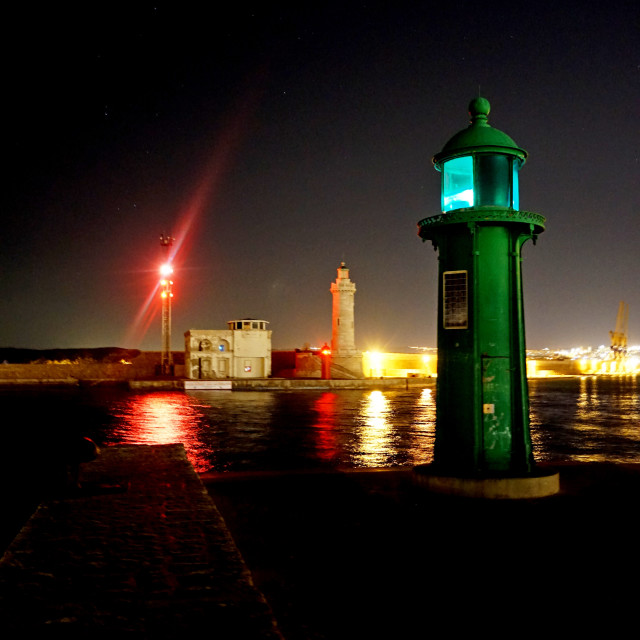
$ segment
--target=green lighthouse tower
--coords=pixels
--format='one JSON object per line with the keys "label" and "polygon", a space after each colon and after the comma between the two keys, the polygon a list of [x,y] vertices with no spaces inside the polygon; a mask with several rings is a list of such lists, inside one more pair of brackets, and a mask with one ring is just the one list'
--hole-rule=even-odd
{"label": "green lighthouse tower", "polygon": [[527,240],[535,241],[544,228],[545,219],[541,215],[519,210],[519,172],[528,155],[509,136],[487,124],[490,106],[486,99],[479,97],[469,103],[470,125],[452,137],[432,160],[441,175],[441,213],[418,222],[418,234],[424,241],[430,240],[439,254],[438,314],[438,366],[434,463],[415,470],[429,486],[456,493],[502,497],[518,497],[510,494],[545,495],[557,492],[557,475],[551,478],[543,477],[535,470],[530,437],[521,266],[521,248]]}

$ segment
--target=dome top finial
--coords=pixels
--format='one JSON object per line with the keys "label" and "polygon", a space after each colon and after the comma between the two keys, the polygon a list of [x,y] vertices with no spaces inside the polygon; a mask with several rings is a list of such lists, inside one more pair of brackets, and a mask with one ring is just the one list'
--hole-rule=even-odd
{"label": "dome top finial", "polygon": [[471,123],[463,130],[454,135],[444,146],[440,152],[434,155],[433,160],[437,170],[441,170],[441,164],[453,158],[469,155],[476,152],[505,154],[518,157],[523,163],[527,156],[526,151],[518,147],[514,140],[506,134],[488,124],[488,115],[490,111],[490,102],[485,98],[478,96],[470,101],[468,108]]}
{"label": "dome top finial", "polygon": [[469,104],[468,109],[471,118],[470,123],[486,124],[490,110],[490,102],[485,98],[479,96],[473,99]]}

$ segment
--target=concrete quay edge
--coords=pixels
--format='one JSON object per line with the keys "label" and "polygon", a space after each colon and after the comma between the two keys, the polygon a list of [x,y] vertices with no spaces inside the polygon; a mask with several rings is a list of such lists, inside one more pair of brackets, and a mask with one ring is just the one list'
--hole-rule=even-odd
{"label": "concrete quay edge", "polygon": [[[247,390],[268,391],[284,390],[288,391],[303,390],[377,389],[392,388],[420,388],[435,385],[435,378],[370,378],[352,379],[286,378],[256,378],[246,379],[210,380],[214,389],[217,382],[223,382],[228,390],[239,391]],[[98,379],[67,378],[37,379],[7,379],[1,378],[0,387],[39,387],[46,386],[77,387],[119,386],[136,391],[163,390],[185,390],[185,384],[193,381],[181,378],[133,379],[104,378]]]}
{"label": "concrete quay edge", "polygon": [[[245,379],[211,380],[211,386],[214,390],[217,383],[227,383],[228,390],[237,391],[272,391],[283,390],[287,391],[304,390],[337,390],[397,388],[423,387],[435,385],[435,378],[370,378],[350,379],[288,378],[249,378]],[[141,390],[167,388],[185,388],[185,383],[194,382],[189,380],[131,380],[128,388]],[[202,379],[199,383],[206,383]]]}

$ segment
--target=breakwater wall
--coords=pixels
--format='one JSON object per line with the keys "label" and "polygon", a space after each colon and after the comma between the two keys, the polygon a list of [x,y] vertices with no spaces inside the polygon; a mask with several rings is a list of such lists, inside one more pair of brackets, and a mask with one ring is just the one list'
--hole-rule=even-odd
{"label": "breakwater wall", "polygon": [[[76,385],[95,382],[108,383],[126,382],[137,379],[151,379],[156,377],[156,369],[160,361],[160,352],[144,352],[129,362],[90,362],[85,361],[61,363],[57,362],[21,364],[7,363],[0,364],[0,385],[24,384],[29,385]],[[184,364],[175,364],[175,376],[181,378],[184,374]]]}
{"label": "breakwater wall", "polygon": [[0,365],[0,383],[5,384],[17,383],[52,384],[76,384],[81,380],[101,379],[106,380],[129,380],[146,373],[142,371],[135,371],[132,366],[120,364],[11,364],[7,365]]}

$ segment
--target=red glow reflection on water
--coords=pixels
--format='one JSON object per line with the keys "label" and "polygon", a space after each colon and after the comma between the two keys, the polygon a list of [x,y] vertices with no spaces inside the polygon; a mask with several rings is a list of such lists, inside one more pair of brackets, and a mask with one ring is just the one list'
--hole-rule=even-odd
{"label": "red glow reflection on water", "polygon": [[193,399],[182,392],[156,392],[131,395],[120,407],[119,416],[121,422],[114,435],[117,441],[127,444],[157,445],[179,443],[183,443],[189,460],[197,472],[206,471],[210,466],[210,452],[203,448],[198,433],[203,417],[198,404]]}
{"label": "red glow reflection on water", "polygon": [[313,426],[315,430],[317,446],[317,454],[320,459],[325,460],[334,460],[338,455],[338,445],[335,432],[336,418],[338,412],[337,401],[337,394],[334,392],[322,393],[314,402],[314,408],[317,413],[317,420]]}

